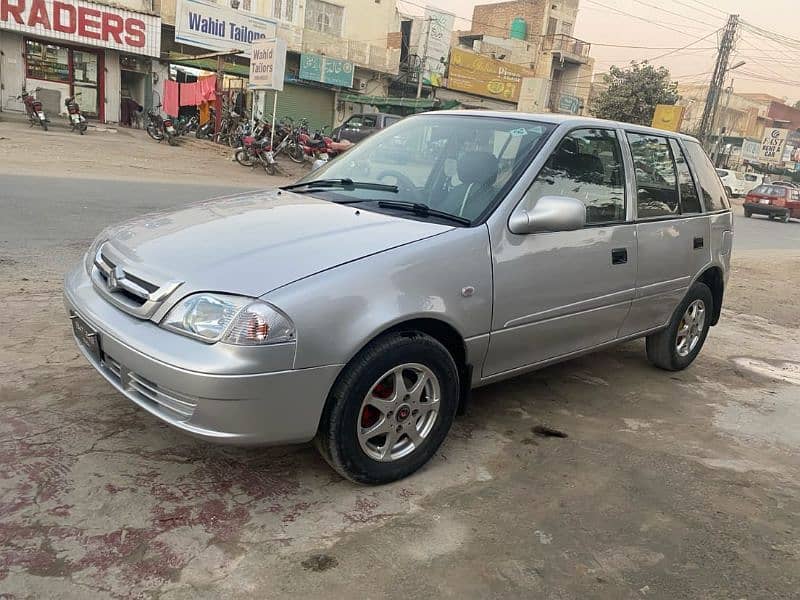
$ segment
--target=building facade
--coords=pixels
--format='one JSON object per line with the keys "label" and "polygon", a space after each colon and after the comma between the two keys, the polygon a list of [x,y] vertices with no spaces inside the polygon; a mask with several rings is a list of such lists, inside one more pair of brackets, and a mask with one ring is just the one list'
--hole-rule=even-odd
{"label": "building facade", "polygon": [[152,64],[159,58],[161,21],[149,0],[121,0],[110,4],[80,0],[4,0],[0,12],[0,111],[24,111],[24,106],[19,98],[23,90],[35,91],[50,115],[67,112],[63,101],[74,96],[87,116],[100,121],[118,121],[125,95],[137,95],[145,102],[151,78]]}

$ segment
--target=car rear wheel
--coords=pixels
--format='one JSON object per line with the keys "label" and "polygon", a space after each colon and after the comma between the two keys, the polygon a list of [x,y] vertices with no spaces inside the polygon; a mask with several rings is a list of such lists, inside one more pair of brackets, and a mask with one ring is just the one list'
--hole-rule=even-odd
{"label": "car rear wheel", "polygon": [[751,218],[752,216],[752,211],[745,208],[744,211],[744,216],[747,218]]}
{"label": "car rear wheel", "polygon": [[452,356],[438,341],[418,331],[392,334],[372,342],[344,369],[330,393],[315,441],[317,447],[324,458],[343,477],[359,483],[382,484],[406,477],[424,465],[435,453],[450,429],[457,410],[459,394],[459,373]]}
{"label": "car rear wheel", "polygon": [[790,218],[790,215],[787,213],[783,215],[782,214],[781,221],[784,223],[788,223]]}
{"label": "car rear wheel", "polygon": [[686,296],[676,309],[667,328],[646,338],[646,349],[648,360],[655,366],[666,370],[675,371],[684,369],[692,363],[701,350],[708,332],[713,308],[713,297],[708,286],[700,282],[696,282],[690,288]]}
{"label": "car rear wheel", "polygon": [[725,185],[724,190],[728,198],[732,198],[733,197],[733,193],[731,188]]}

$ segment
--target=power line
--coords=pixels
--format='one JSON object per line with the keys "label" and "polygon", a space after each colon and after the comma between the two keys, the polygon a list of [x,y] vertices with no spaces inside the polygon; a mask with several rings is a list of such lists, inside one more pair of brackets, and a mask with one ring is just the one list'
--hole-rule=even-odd
{"label": "power line", "polygon": [[716,11],[721,14],[727,16],[726,12],[712,5],[706,3],[700,0],[690,0],[695,3],[706,7]]}
{"label": "power line", "polygon": [[718,33],[721,29],[717,29],[700,38],[699,38],[680,48],[676,50],[665,53],[648,59],[650,61],[657,60],[676,53],[680,50],[686,49],[698,42],[703,41],[708,38]]}
{"label": "power line", "polygon": [[584,0],[585,2],[602,7],[613,12],[639,20],[661,28],[676,32],[682,35],[689,36],[690,34],[673,27],[633,14],[599,2],[596,0]]}
{"label": "power line", "polygon": [[[701,13],[707,16],[711,16],[711,17],[719,20],[720,16],[704,10],[695,6],[689,4],[680,0],[672,0],[675,2],[691,9],[696,10]],[[724,12],[720,11],[724,16]],[[714,9],[717,10],[719,9]]]}
{"label": "power line", "polygon": [[[644,1],[645,0],[633,0],[633,1],[653,9],[672,15],[676,16],[683,19],[695,22],[692,18],[684,14],[672,11]],[[697,29],[702,30],[701,28],[694,27]],[[685,25],[684,25],[684,27],[690,27]]]}

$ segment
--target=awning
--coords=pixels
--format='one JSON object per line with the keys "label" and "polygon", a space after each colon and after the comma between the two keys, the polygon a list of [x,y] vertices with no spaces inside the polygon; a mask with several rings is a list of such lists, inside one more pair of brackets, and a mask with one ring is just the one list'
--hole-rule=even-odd
{"label": "awning", "polygon": [[339,101],[370,105],[378,107],[389,106],[416,109],[429,109],[436,106],[436,100],[424,98],[405,98],[395,97],[375,96],[356,94],[340,93],[338,97]]}
{"label": "awning", "polygon": [[[185,58],[185,54],[183,58],[177,58],[169,57],[169,62],[172,64],[185,66],[215,73],[217,69],[217,60],[212,58],[206,59],[195,59]],[[241,65],[234,63],[223,61],[223,72],[226,74],[244,78],[249,78],[249,65]]]}

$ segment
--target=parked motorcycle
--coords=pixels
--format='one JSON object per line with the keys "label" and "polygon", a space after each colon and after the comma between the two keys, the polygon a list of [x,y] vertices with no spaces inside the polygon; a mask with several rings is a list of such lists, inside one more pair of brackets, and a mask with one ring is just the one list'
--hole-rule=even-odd
{"label": "parked motorcycle", "polygon": [[256,164],[260,164],[264,167],[266,172],[273,176],[276,172],[276,163],[269,138],[258,139],[253,136],[245,136],[242,141],[244,145],[236,150],[234,158],[240,164],[244,166],[254,167]]}
{"label": "parked motorcycle", "polygon": [[41,126],[44,131],[48,131],[48,126],[49,120],[43,110],[42,102],[33,95],[41,88],[35,88],[32,94],[23,89],[21,95],[16,97],[17,100],[21,100],[24,104],[27,116],[31,127],[35,125]]}
{"label": "parked motorcycle", "polygon": [[210,112],[210,117],[207,122],[201,125],[200,124],[195,133],[196,138],[201,139],[210,139],[214,137],[215,123],[215,113],[213,107]]}
{"label": "parked motorcycle", "polygon": [[147,115],[147,121],[146,130],[149,136],[153,139],[160,142],[161,140],[166,138],[170,146],[178,146],[178,140],[177,142],[178,133],[171,118],[165,119],[161,117],[160,112],[161,104],[159,104],[148,110]]}
{"label": "parked motorcycle", "polygon": [[87,130],[88,126],[86,118],[81,112],[78,104],[74,96],[72,97],[67,97],[64,103],[67,109],[69,119],[71,127],[71,131],[77,130],[83,136]]}

